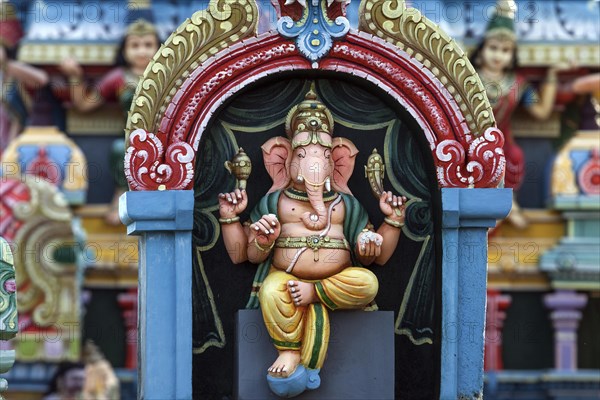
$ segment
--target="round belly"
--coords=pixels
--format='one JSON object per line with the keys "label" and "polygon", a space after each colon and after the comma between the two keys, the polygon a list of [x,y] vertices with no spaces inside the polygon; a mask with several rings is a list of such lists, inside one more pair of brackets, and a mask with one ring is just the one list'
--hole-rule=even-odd
{"label": "round belly", "polygon": [[[317,253],[310,249],[306,249],[296,262],[291,274],[301,279],[314,280],[323,279],[336,274],[351,264],[350,252],[342,249],[319,249]],[[301,249],[281,248],[276,248],[274,253],[273,266],[278,269],[285,271],[289,267],[297,253]],[[314,260],[318,255],[318,261]]]}

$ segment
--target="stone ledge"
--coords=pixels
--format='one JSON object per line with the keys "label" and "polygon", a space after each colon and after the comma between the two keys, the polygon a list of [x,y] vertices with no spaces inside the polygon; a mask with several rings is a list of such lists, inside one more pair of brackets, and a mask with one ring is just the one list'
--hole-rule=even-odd
{"label": "stone ledge", "polygon": [[[330,311],[331,331],[328,355],[321,373],[321,388],[303,393],[298,399],[315,399],[324,400],[343,399],[347,400],[394,399],[394,327],[393,312],[387,311],[366,312],[358,311]],[[236,355],[234,384],[238,399],[278,399],[268,388],[266,377],[267,369],[278,355],[272,345],[259,310],[240,310],[236,316]]]}

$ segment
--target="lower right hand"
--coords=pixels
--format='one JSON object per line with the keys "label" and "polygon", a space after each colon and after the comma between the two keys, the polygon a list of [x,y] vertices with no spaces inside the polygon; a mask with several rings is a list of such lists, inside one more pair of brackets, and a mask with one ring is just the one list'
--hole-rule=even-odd
{"label": "lower right hand", "polygon": [[266,214],[261,217],[261,219],[250,225],[250,230],[248,239],[249,243],[255,240],[262,246],[269,246],[281,235],[281,225],[275,214]]}

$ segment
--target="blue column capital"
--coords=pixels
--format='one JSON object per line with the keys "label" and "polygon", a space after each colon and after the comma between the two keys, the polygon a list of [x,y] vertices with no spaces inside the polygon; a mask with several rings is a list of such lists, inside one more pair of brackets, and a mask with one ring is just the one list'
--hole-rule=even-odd
{"label": "blue column capital", "polygon": [[466,228],[493,228],[496,224],[497,220],[505,218],[508,214],[512,206],[512,189],[472,189],[450,188],[442,188],[442,206],[443,210],[442,225],[444,229],[465,227]]}
{"label": "blue column capital", "polygon": [[124,193],[119,200],[119,215],[121,220],[127,227],[127,233],[130,235],[138,235],[144,232],[153,231],[191,231],[193,227],[194,193],[191,189],[184,191],[132,191]]}

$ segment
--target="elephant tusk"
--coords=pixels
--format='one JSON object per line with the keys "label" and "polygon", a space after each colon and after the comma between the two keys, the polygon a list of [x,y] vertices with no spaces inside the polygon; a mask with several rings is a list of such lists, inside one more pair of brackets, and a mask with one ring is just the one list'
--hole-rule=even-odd
{"label": "elephant tusk", "polygon": [[331,181],[330,177],[327,177],[325,181],[325,188],[327,192],[331,191]]}

